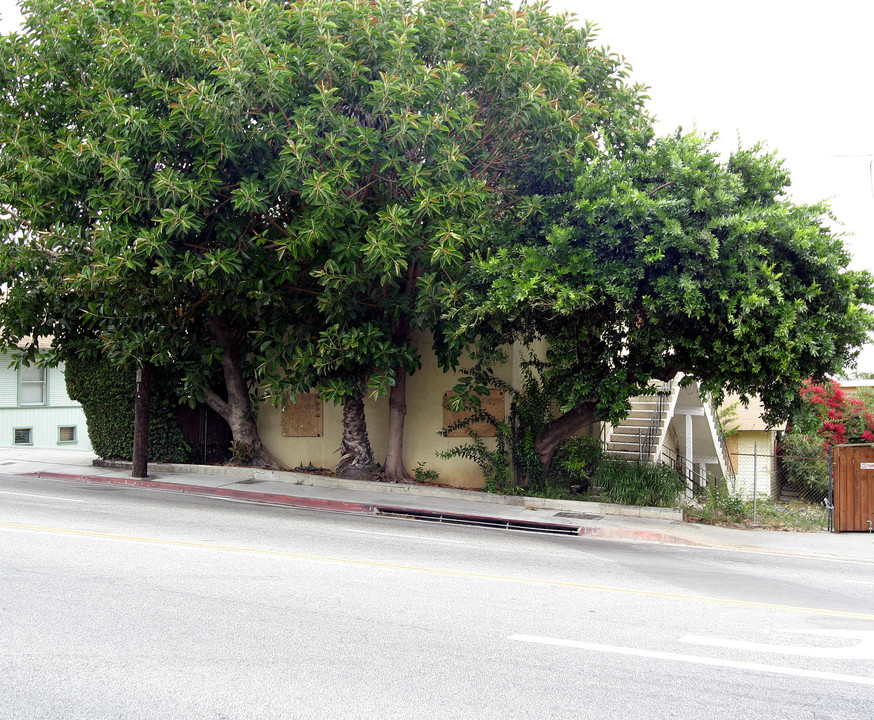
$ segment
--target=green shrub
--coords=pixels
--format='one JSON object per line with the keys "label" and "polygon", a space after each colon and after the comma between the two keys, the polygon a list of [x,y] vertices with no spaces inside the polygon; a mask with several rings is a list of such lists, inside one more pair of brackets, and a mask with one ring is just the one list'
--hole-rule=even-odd
{"label": "green shrub", "polygon": [[[104,361],[86,360],[67,362],[65,371],[68,393],[71,399],[81,403],[87,422],[89,436],[94,452],[105,460],[132,460],[135,393],[135,371],[133,367],[119,367]],[[179,387],[179,380],[166,371],[153,370],[151,389],[149,459],[153,462],[189,462],[192,451],[176,419],[175,411],[177,404],[176,397],[167,390]]]}
{"label": "green shrub", "polygon": [[[534,449],[536,440],[545,425],[552,417],[552,402],[548,389],[541,384],[538,371],[542,364],[532,357],[522,365],[523,385],[521,391],[494,377],[491,382],[492,388],[506,392],[511,398],[510,410],[506,420],[499,420],[479,407],[472,407],[469,401],[464,407],[474,410],[471,416],[439,431],[444,436],[458,429],[466,430],[471,441],[446,451],[438,452],[438,456],[444,458],[461,457],[478,463],[486,482],[485,491],[514,494],[520,492],[543,493],[550,485],[550,478],[544,477],[543,466]],[[471,427],[477,423],[488,423],[495,427],[495,449],[490,449]]]}
{"label": "green shrub", "polygon": [[603,447],[598,437],[572,437],[560,445],[556,452],[551,481],[561,486],[576,494],[580,494],[589,490],[592,476],[602,459],[603,455]]}
{"label": "green shrub", "polygon": [[674,507],[680,495],[685,489],[685,480],[671,468],[660,463],[651,463],[610,458],[601,459],[594,471],[591,480],[592,485],[602,489],[602,496],[609,502],[628,505],[666,507]]}
{"label": "green shrub", "polygon": [[830,483],[828,459],[824,452],[822,438],[812,438],[798,432],[784,434],[780,447],[779,463],[786,484],[803,491],[804,496],[813,499],[820,499],[828,496]]}

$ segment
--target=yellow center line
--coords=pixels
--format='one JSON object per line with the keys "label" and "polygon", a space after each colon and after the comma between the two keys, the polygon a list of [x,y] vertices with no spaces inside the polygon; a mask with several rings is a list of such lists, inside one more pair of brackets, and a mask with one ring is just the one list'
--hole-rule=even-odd
{"label": "yellow center line", "polygon": [[222,545],[71,529],[0,522],[0,528],[145,543],[157,545],[192,548],[286,558],[325,563],[388,569],[455,577],[461,577],[612,593],[740,607],[863,620],[874,622],[874,614],[869,614],[828,609],[786,605],[634,589],[552,580],[427,567],[356,559],[235,546]]}

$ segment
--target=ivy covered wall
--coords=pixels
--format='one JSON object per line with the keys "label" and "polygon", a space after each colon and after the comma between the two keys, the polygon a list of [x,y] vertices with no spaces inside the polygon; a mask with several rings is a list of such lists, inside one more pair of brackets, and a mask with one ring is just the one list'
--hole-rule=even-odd
{"label": "ivy covered wall", "polygon": [[[114,366],[104,360],[69,361],[66,366],[66,380],[69,397],[81,403],[87,420],[88,430],[94,452],[105,460],[132,460],[135,390],[135,368]],[[168,389],[178,387],[179,381],[165,370],[154,369],[153,373],[150,418],[149,456],[150,462],[188,462],[193,451],[176,419],[177,398]]]}

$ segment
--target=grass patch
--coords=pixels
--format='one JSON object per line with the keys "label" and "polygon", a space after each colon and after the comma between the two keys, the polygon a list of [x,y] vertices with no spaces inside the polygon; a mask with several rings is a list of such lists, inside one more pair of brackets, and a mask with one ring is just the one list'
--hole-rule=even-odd
{"label": "grass patch", "polygon": [[779,502],[769,498],[760,497],[756,505],[755,524],[753,520],[754,512],[754,504],[752,500],[746,500],[722,487],[710,487],[703,501],[684,508],[684,514],[688,521],[737,527],[756,527],[777,530],[814,532],[828,530],[828,511],[823,505],[811,504],[798,501]]}

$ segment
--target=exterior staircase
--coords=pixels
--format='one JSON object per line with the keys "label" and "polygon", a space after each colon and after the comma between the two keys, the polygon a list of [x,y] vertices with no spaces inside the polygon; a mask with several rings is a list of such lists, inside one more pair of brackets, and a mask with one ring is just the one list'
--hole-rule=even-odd
{"label": "exterior staircase", "polygon": [[655,461],[661,448],[665,441],[669,423],[679,394],[679,384],[676,379],[668,383],[653,387],[654,394],[630,397],[631,411],[621,423],[608,429],[606,440],[606,451],[611,455],[627,459]]}

